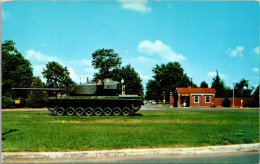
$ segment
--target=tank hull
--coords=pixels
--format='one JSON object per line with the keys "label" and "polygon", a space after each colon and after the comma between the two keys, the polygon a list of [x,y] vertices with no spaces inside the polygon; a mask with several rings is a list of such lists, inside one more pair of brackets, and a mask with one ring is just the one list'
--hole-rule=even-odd
{"label": "tank hull", "polygon": [[127,115],[132,115],[138,111],[142,107],[140,106],[144,104],[143,103],[139,98],[138,96],[133,96],[129,95],[125,96],[121,95],[122,96],[71,96],[59,98],[53,98],[49,100],[48,107],[49,111],[56,115],[60,116],[65,115],[69,115],[69,116],[73,115],[84,116],[82,115],[93,116],[91,115],[102,116],[100,115],[110,116],[114,115],[117,116],[122,115],[129,116]]}

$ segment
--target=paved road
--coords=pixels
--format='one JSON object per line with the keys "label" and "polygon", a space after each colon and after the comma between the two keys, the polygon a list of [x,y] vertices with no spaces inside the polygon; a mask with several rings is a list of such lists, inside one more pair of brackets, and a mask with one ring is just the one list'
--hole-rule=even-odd
{"label": "paved road", "polygon": [[173,110],[190,111],[210,111],[217,112],[215,111],[220,112],[235,112],[252,113],[259,113],[259,109],[255,109],[239,108],[232,108],[228,109],[220,108],[172,108],[164,107],[161,105],[155,104],[151,104],[150,103],[143,105],[141,108],[141,110]]}
{"label": "paved road", "polygon": [[[89,163],[123,163],[121,164],[130,163],[135,163],[156,164],[162,164],[169,163],[167,164],[182,163],[201,163],[209,164],[216,163],[220,163],[224,164],[228,163],[251,164],[255,164],[259,163],[259,152],[252,152],[248,153],[238,153],[222,154],[218,154],[196,155],[182,155],[176,156],[178,155],[172,156],[149,156],[139,157],[113,158],[101,159],[83,160],[79,160],[47,161],[21,161],[16,163],[76,163],[78,164]],[[4,162],[7,163],[14,163],[16,162]]]}

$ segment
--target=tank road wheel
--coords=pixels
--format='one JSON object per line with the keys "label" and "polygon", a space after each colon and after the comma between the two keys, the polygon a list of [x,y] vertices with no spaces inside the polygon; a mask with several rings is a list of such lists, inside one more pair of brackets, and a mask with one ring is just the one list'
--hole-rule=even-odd
{"label": "tank road wheel", "polygon": [[102,108],[98,107],[97,106],[94,110],[94,114],[97,116],[101,116],[102,114]]}
{"label": "tank road wheel", "polygon": [[140,110],[141,106],[142,105],[136,104],[131,104],[131,107],[134,111],[135,112],[139,110]]}
{"label": "tank road wheel", "polygon": [[65,111],[65,109],[61,107],[58,107],[56,110],[56,114],[57,116],[61,116],[64,115]]}
{"label": "tank road wheel", "polygon": [[85,112],[86,116],[90,116],[93,115],[93,109],[90,107],[89,107],[85,109]]}
{"label": "tank road wheel", "polygon": [[56,107],[49,107],[48,109],[51,113],[55,115],[56,113],[56,108],[58,107],[54,106]]}
{"label": "tank road wheel", "polygon": [[128,107],[124,107],[122,111],[122,115],[127,116],[131,115],[129,114],[131,113],[129,108]]}
{"label": "tank road wheel", "polygon": [[81,116],[84,115],[84,109],[82,107],[78,107],[76,110],[76,114],[77,116]]}
{"label": "tank road wheel", "polygon": [[121,114],[121,109],[119,107],[115,107],[113,110],[113,115],[118,116]]}
{"label": "tank road wheel", "polygon": [[69,116],[71,116],[75,114],[75,109],[72,107],[68,107],[66,110],[66,114]]}
{"label": "tank road wheel", "polygon": [[104,110],[104,115],[106,116],[110,116],[112,113],[112,109],[108,107],[107,106]]}

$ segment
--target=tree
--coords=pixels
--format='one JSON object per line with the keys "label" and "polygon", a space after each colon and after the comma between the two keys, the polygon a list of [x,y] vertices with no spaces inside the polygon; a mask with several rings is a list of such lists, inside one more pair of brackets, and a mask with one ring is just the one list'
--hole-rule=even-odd
{"label": "tree", "polygon": [[129,64],[130,65],[123,66],[123,67],[119,69],[115,69],[111,71],[112,79],[116,81],[121,81],[121,79],[124,79],[124,83],[126,90],[126,94],[136,94],[140,96],[144,96],[143,91],[142,81],[139,75],[131,65]]}
{"label": "tree", "polygon": [[258,85],[254,92],[252,96],[252,106],[257,107],[259,107],[260,103],[259,105],[260,98],[259,100],[259,88],[260,86]]}
{"label": "tree", "polygon": [[202,83],[201,81],[200,88],[208,88],[208,84],[204,81]]}
{"label": "tree", "polygon": [[3,96],[12,97],[27,97],[27,92],[21,91],[17,91],[15,92],[10,89],[13,87],[28,87],[30,86],[33,79],[33,70],[31,66],[31,63],[23,57],[21,53],[15,48],[15,43],[10,40],[6,40],[2,45],[2,94]]}
{"label": "tree", "polygon": [[46,69],[45,70],[44,68],[42,73],[44,77],[45,78],[47,79],[46,86],[49,88],[63,88],[67,87],[72,84],[74,84],[74,83],[70,77],[69,74],[70,74],[67,68],[68,67],[64,67],[58,63],[54,61],[50,62],[49,61],[46,65]]}
{"label": "tree", "polygon": [[120,56],[119,58],[119,54],[115,53],[113,49],[99,49],[93,53],[92,56],[93,60],[92,61],[92,65],[93,65],[95,69],[99,69],[99,73],[97,73],[93,76],[96,78],[104,79],[105,78],[109,78],[113,76],[111,73],[112,70],[115,69],[120,69],[121,64],[122,62]]}
{"label": "tree", "polygon": [[156,84],[156,81],[154,80],[149,80],[146,86],[146,94],[145,99],[148,100],[155,100],[153,99],[159,100],[161,96],[156,94],[158,91],[155,92],[156,89],[157,91],[158,87]]}
{"label": "tree", "polygon": [[[178,87],[188,87],[191,83],[190,78],[185,74],[183,69],[179,63],[177,62],[171,63],[173,62],[170,62],[167,64],[156,65],[153,69],[154,76],[153,77],[155,82],[149,82],[147,86],[148,86],[147,93],[149,95],[153,95],[156,97],[151,97],[156,100],[161,100],[163,95],[163,92],[165,92],[167,98],[168,98],[171,91],[173,94],[177,86]],[[153,88],[156,90],[151,90],[148,88]],[[153,92],[154,93],[149,93],[149,92]],[[152,86],[149,85],[153,84],[152,85]],[[153,87],[157,86],[156,87],[156,88]]]}
{"label": "tree", "polygon": [[[30,107],[42,107],[46,105],[48,100],[48,95],[46,91],[29,91],[29,94],[27,99],[26,100],[27,104],[26,105]],[[31,88],[43,88],[43,84],[40,78],[39,77],[35,77],[31,85]]]}
{"label": "tree", "polygon": [[238,83],[236,83],[234,89],[235,93],[235,97],[243,98],[248,97],[246,98],[250,97],[253,90],[253,89],[251,86],[249,89],[249,85],[247,80],[243,79]]}
{"label": "tree", "polygon": [[211,88],[214,88],[216,91],[215,97],[226,97],[225,94],[225,88],[224,83],[220,78],[219,73],[218,75],[218,71],[215,73],[217,73],[215,78],[213,78],[213,80]]}
{"label": "tree", "polygon": [[245,106],[254,107],[260,107],[259,100],[260,102],[259,95],[259,85],[258,85],[254,92],[251,96],[251,101],[249,103],[245,104]]}
{"label": "tree", "polygon": [[130,64],[125,66],[124,65],[121,69],[121,64],[122,62],[120,56],[119,58],[119,54],[115,53],[113,49],[103,49],[99,50],[99,49],[93,53],[92,56],[93,60],[92,61],[92,65],[93,65],[95,69],[99,69],[99,72],[94,75],[94,77],[96,80],[100,79],[111,78],[116,81],[120,82],[123,77],[124,81],[124,84],[126,88],[126,94],[137,94],[141,96],[143,96],[143,90],[142,81],[139,75],[135,70]]}

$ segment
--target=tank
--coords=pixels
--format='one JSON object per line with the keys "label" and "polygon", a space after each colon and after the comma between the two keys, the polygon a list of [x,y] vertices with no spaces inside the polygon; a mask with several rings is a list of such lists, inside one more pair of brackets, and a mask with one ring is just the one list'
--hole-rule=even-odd
{"label": "tank", "polygon": [[122,116],[134,115],[144,104],[140,96],[136,95],[124,95],[124,85],[117,81],[111,80],[113,79],[106,79],[95,82],[71,86],[65,89],[57,88],[11,88],[17,90],[23,90],[46,91],[52,91],[58,93],[58,97],[50,97],[47,106],[49,111],[53,114],[57,116],[67,115],[71,116],[75,115],[80,116],[86,115],[87,116],[102,116],[100,115],[109,116],[113,115],[116,116],[124,115]]}

